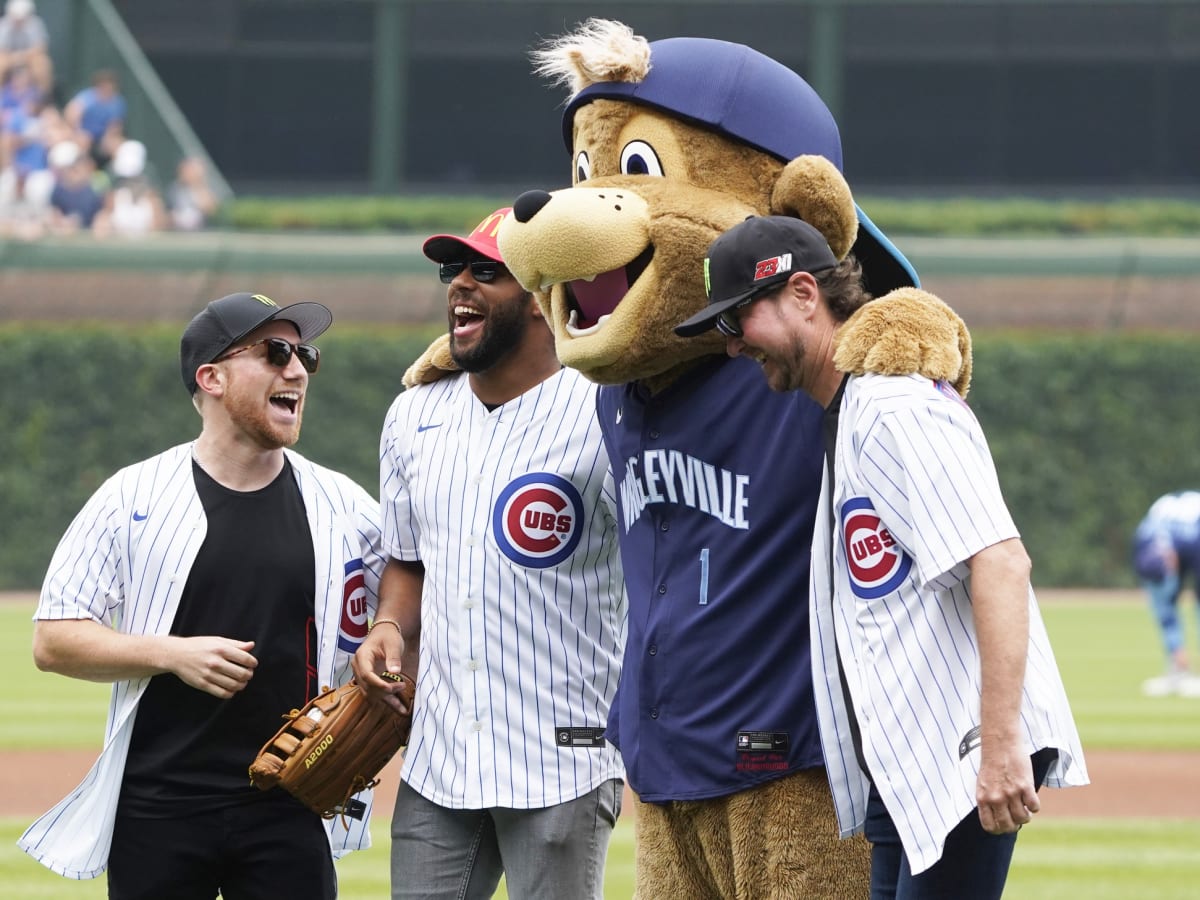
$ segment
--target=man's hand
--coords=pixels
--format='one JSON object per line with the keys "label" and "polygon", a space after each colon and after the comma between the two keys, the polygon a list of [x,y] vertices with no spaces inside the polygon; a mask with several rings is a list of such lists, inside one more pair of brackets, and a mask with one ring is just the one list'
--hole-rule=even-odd
{"label": "man's hand", "polygon": [[1035,788],[1030,757],[1022,748],[1019,740],[1003,742],[1001,746],[988,747],[988,739],[984,735],[980,770],[977,780],[976,797],[981,825],[986,832],[996,835],[1015,832],[1031,820],[1032,815],[1040,811],[1040,801]]}
{"label": "man's hand", "polygon": [[394,680],[386,677],[383,673],[394,675],[401,673],[401,660],[404,649],[404,641],[397,627],[390,621],[377,620],[377,625],[373,627],[352,659],[352,666],[356,680],[371,701],[384,703],[398,713],[411,715],[412,710],[401,700],[401,685]]}
{"label": "man's hand", "polygon": [[252,654],[254,642],[211,636],[172,637],[169,650],[170,670],[188,685],[222,699],[228,699],[246,687],[255,671],[257,660]]}

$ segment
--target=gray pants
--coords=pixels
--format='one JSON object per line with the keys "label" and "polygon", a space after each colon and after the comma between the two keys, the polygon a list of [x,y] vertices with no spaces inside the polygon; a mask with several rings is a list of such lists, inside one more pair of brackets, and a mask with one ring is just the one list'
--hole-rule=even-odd
{"label": "gray pants", "polygon": [[611,833],[620,812],[623,783],[615,778],[573,801],[542,809],[448,809],[427,800],[401,781],[392,818],[391,887],[393,900],[436,898],[470,900],[492,898],[503,874],[511,900],[602,899],[605,861]]}

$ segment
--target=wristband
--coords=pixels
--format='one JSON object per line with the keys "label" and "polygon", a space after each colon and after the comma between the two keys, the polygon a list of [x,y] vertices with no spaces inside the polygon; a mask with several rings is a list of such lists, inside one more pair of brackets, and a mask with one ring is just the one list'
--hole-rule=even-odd
{"label": "wristband", "polygon": [[380,624],[389,624],[395,627],[402,637],[404,635],[398,622],[392,619],[386,618],[380,618],[374,620],[368,631],[369,634],[374,628]]}

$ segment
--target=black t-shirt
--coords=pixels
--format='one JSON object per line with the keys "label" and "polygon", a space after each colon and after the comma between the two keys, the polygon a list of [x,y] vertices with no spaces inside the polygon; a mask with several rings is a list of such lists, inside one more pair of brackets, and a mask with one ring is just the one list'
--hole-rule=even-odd
{"label": "black t-shirt", "polygon": [[170,634],[182,636],[211,635],[256,642],[252,652],[259,662],[247,687],[225,701],[188,685],[172,673],[153,677],[138,705],[120,801],[124,812],[137,815],[171,815],[178,811],[172,802],[186,799],[191,809],[211,808],[245,800],[261,792],[250,785],[247,769],[260,747],[280,728],[283,713],[301,706],[316,693],[316,633],[314,621],[315,563],[312,538],[303,502],[289,462],[273,483],[258,491],[238,492],[221,486],[193,462],[194,481],[207,517],[207,533],[185,587]]}

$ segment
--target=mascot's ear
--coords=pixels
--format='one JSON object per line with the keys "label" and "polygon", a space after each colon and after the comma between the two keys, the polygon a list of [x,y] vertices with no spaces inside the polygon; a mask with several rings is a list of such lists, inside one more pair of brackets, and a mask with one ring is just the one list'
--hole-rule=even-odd
{"label": "mascot's ear", "polygon": [[837,331],[834,364],[839,371],[860,375],[869,372],[890,375],[919,374],[932,379],[948,381],[965,400],[969,389],[973,365],[971,337],[964,322],[949,306],[932,294],[916,288],[900,288],[863,305]]}
{"label": "mascot's ear", "polygon": [[781,172],[772,191],[771,210],[773,214],[794,216],[802,219],[821,231],[838,260],[844,259],[852,247],[857,235],[857,212],[851,192],[843,176],[832,163],[823,157],[814,155],[802,155],[789,162]]}
{"label": "mascot's ear", "polygon": [[411,388],[417,385],[432,383],[459,370],[450,355],[448,334],[444,334],[435,339],[421,355],[405,372],[402,381],[404,388]]}

